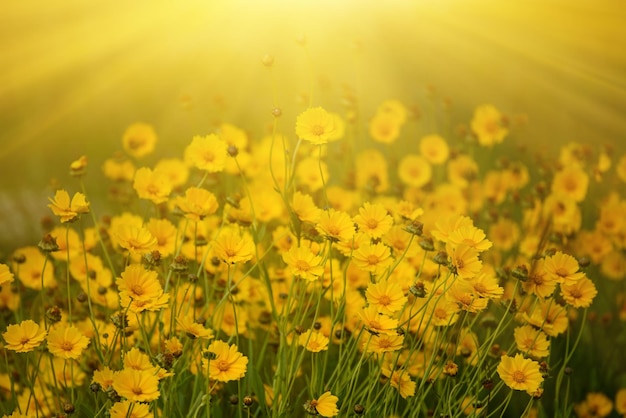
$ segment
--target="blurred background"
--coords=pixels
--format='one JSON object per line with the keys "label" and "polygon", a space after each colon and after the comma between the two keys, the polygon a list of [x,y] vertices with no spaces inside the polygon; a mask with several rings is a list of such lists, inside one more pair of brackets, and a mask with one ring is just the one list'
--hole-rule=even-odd
{"label": "blurred background", "polygon": [[[348,90],[357,97],[363,118],[368,119],[380,102],[391,97],[421,108],[422,118],[448,111],[453,124],[469,123],[474,107],[489,102],[508,115],[523,115],[529,121],[517,140],[548,154],[569,141],[589,142],[595,146],[609,144],[624,151],[626,88],[626,7],[618,0],[573,1],[539,0],[512,1],[486,0],[291,1],[283,0],[164,1],[50,2],[46,1],[4,2],[0,16],[0,208],[0,258],[18,246],[39,241],[41,216],[49,214],[47,197],[54,195],[54,181],[75,193],[79,185],[67,175],[69,163],[85,153],[89,158],[88,188],[95,191],[104,180],[100,170],[103,161],[121,148],[121,136],[128,125],[140,121],[154,125],[159,138],[156,153],[144,164],[151,165],[161,156],[180,156],[193,135],[212,132],[216,123],[224,120],[248,130],[252,138],[262,136],[272,119],[270,111],[276,104],[284,110],[281,129],[292,136],[296,115],[305,108],[311,72],[315,80],[313,103],[341,113],[341,99]],[[271,71],[260,64],[265,53],[276,58]],[[306,39],[306,50],[296,41]],[[96,195],[91,202],[103,206]]]}

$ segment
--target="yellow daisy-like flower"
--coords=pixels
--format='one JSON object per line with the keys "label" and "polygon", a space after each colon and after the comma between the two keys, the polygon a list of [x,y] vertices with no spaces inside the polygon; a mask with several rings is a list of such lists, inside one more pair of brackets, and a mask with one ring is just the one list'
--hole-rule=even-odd
{"label": "yellow daisy-like flower", "polygon": [[7,265],[3,264],[0,264],[0,286],[11,282],[14,280],[14,276]]}
{"label": "yellow daisy-like flower", "polygon": [[613,410],[613,403],[609,397],[602,393],[598,392],[591,392],[586,394],[586,397],[584,401],[575,405],[574,410],[577,417],[601,418],[609,416]]}
{"label": "yellow daisy-like flower", "polygon": [[447,165],[447,177],[451,184],[462,189],[466,189],[470,184],[473,181],[477,178],[479,171],[479,166],[473,158],[467,155],[460,155],[449,161]]}
{"label": "yellow daisy-like flower", "polygon": [[162,257],[166,257],[174,253],[176,244],[177,230],[175,226],[168,219],[162,218],[164,219],[151,218],[148,222],[145,227],[156,240],[156,244],[153,248],[153,250],[157,250]]}
{"label": "yellow daisy-like flower", "polygon": [[394,115],[382,113],[377,113],[371,120],[369,126],[369,132],[371,137],[377,142],[385,144],[390,144],[396,141],[400,134],[401,123],[398,120]]}
{"label": "yellow daisy-like flower", "polygon": [[359,312],[359,315],[362,321],[363,326],[370,332],[375,335],[378,334],[397,335],[398,320],[381,313],[377,305],[371,305]]}
{"label": "yellow daisy-like flower", "polygon": [[540,358],[547,357],[550,352],[550,343],[545,333],[529,325],[524,325],[514,329],[514,337],[518,350],[534,358]]}
{"label": "yellow daisy-like flower", "polygon": [[227,382],[233,380],[239,380],[244,376],[247,370],[248,358],[239,352],[236,345],[229,345],[225,342],[217,340],[211,343],[207,351],[213,354],[212,358],[203,358],[202,362],[204,370],[208,370],[209,378],[215,380],[222,382]]}
{"label": "yellow daisy-like flower", "polygon": [[315,204],[312,197],[308,194],[304,194],[296,190],[291,200],[291,208],[300,221],[305,222],[316,223],[320,217],[321,211]]}
{"label": "yellow daisy-like flower", "polygon": [[187,336],[193,339],[199,338],[209,340],[214,337],[213,331],[204,327],[203,324],[199,323],[193,319],[193,315],[187,315],[176,319],[177,327],[180,331],[184,332]]}
{"label": "yellow daisy-like flower", "polygon": [[253,258],[255,250],[254,242],[247,232],[241,233],[235,228],[225,228],[214,241],[213,249],[217,258],[229,264],[242,263],[247,261]]}
{"label": "yellow daisy-like flower", "polygon": [[584,200],[587,192],[589,181],[589,177],[579,165],[570,165],[557,172],[553,178],[551,192],[557,195],[564,195],[576,202],[580,202]]}
{"label": "yellow daisy-like flower", "polygon": [[85,337],[78,328],[71,326],[58,326],[49,332],[47,339],[48,350],[54,355],[66,359],[78,359],[84,350],[90,342],[89,338]]}
{"label": "yellow daisy-like flower", "polygon": [[40,345],[46,337],[46,331],[32,320],[28,319],[23,321],[18,324],[8,325],[6,333],[5,331],[2,335],[6,343],[5,348],[18,352],[30,352]]}
{"label": "yellow daisy-like flower", "polygon": [[371,352],[380,354],[388,352],[392,352],[400,350],[403,348],[404,336],[396,334],[395,335],[381,334],[379,335],[373,335],[369,340],[365,340],[363,344],[367,352]]}
{"label": "yellow daisy-like flower", "polygon": [[[28,288],[40,290],[43,288],[55,288],[57,284],[54,273],[54,264],[48,263],[44,271],[43,267],[46,262],[46,257],[36,246],[28,246],[17,249],[12,256],[13,260],[21,258],[25,261],[19,265],[19,269],[14,266],[15,274],[21,283]],[[6,289],[10,289],[7,285]]]}
{"label": "yellow daisy-like flower", "polygon": [[359,210],[359,214],[354,217],[354,221],[358,224],[359,230],[363,232],[372,238],[379,238],[381,237],[390,230],[393,224],[393,218],[388,214],[386,209],[381,204],[373,204],[366,202]]}
{"label": "yellow daisy-like flower", "polygon": [[160,173],[166,177],[173,188],[177,188],[186,184],[189,176],[189,169],[183,160],[176,158],[166,158],[158,161],[154,168],[154,170]]}
{"label": "yellow daisy-like flower", "polygon": [[143,227],[138,227],[123,225],[114,232],[117,244],[122,248],[128,250],[132,254],[144,254],[155,249],[157,241],[147,229]]}
{"label": "yellow daisy-like flower", "polygon": [[366,297],[367,301],[371,307],[375,307],[380,312],[387,315],[392,315],[396,312],[400,311],[405,305],[407,303],[408,299],[403,292],[401,287],[397,283],[386,280],[382,280],[377,283],[370,283],[367,288],[366,293]]}
{"label": "yellow daisy-like flower", "polygon": [[398,390],[402,398],[406,399],[408,397],[414,396],[416,387],[416,383],[411,380],[408,371],[402,369],[394,370],[393,372],[389,369],[383,366],[382,374],[390,379],[391,386]]}
{"label": "yellow daisy-like flower", "polygon": [[59,216],[62,223],[77,221],[80,215],[89,212],[89,204],[83,194],[78,192],[74,194],[71,200],[67,191],[63,189],[60,189],[56,191],[54,199],[48,198],[51,203],[48,206],[56,216]]}
{"label": "yellow daisy-like flower", "polygon": [[427,135],[421,139],[419,144],[420,154],[429,161],[432,165],[439,165],[444,163],[447,161],[450,154],[449,147],[445,139],[438,135]]}
{"label": "yellow daisy-like flower", "polygon": [[449,242],[446,246],[446,250],[450,258],[451,268],[454,274],[461,278],[466,278],[466,279],[475,277],[482,270],[482,263],[478,257],[478,251],[474,248],[462,243],[457,245],[452,244]]}
{"label": "yellow daisy-like flower", "polygon": [[138,158],[153,152],[157,139],[156,133],[151,125],[144,123],[136,123],[129,126],[124,133],[122,139],[122,144],[125,151],[130,155],[136,158]]}
{"label": "yellow daisy-like flower", "polygon": [[324,273],[324,267],[320,265],[322,261],[321,257],[314,254],[309,247],[303,246],[300,247],[292,246],[290,250],[282,255],[283,259],[290,268],[291,273],[295,276],[306,280],[313,281],[315,280]]}
{"label": "yellow daisy-like flower", "polygon": [[120,182],[124,181],[129,182],[133,180],[135,175],[136,169],[134,164],[130,160],[126,159],[110,158],[105,160],[102,167],[102,170],[106,178],[110,180]]}
{"label": "yellow daisy-like flower", "polygon": [[552,275],[547,272],[544,267],[545,259],[539,259],[535,264],[529,273],[526,281],[522,282],[522,286],[525,292],[536,295],[541,298],[547,298],[556,290],[557,282]]}
{"label": "yellow daisy-like flower", "polygon": [[153,413],[149,411],[149,404],[130,401],[131,400],[125,400],[120,402],[115,403],[109,410],[110,418],[152,418],[154,417]]}
{"label": "yellow daisy-like flower", "polygon": [[337,403],[339,399],[337,396],[332,395],[330,391],[328,391],[323,394],[317,399],[307,401],[304,405],[305,410],[310,414],[315,415],[319,415],[323,417],[333,417],[338,415],[339,411],[337,407]]}
{"label": "yellow daisy-like flower", "polygon": [[403,157],[398,166],[398,177],[405,185],[417,188],[419,188],[427,184],[432,179],[432,168],[429,162],[423,157],[419,155],[410,154]]}
{"label": "yellow daisy-like flower", "polygon": [[158,387],[159,383],[158,376],[151,370],[123,369],[115,374],[113,381],[113,389],[122,397],[130,401],[139,402],[149,402],[159,398],[160,394]]}
{"label": "yellow daisy-like flower", "polygon": [[131,264],[121,273],[121,277],[116,280],[116,283],[121,296],[125,294],[132,300],[145,301],[150,301],[160,298],[163,294],[163,290],[158,279],[158,275],[156,271],[146,270],[141,264]]}
{"label": "yellow daisy-like flower", "polygon": [[598,292],[593,282],[586,276],[572,284],[561,284],[561,293],[566,303],[575,308],[586,308],[590,306]]}
{"label": "yellow daisy-like flower", "polygon": [[227,143],[214,134],[203,137],[199,136],[195,136],[192,140],[191,144],[186,147],[184,154],[184,159],[187,164],[210,173],[219,172],[223,170],[225,166],[227,158]]}
{"label": "yellow daisy-like flower", "polygon": [[480,145],[489,147],[502,142],[509,132],[509,131],[504,125],[504,119],[502,114],[493,105],[483,105],[476,108],[471,123],[471,129],[477,137]]}
{"label": "yellow daisy-like flower", "polygon": [[393,260],[391,256],[390,249],[382,243],[372,244],[368,242],[364,242],[352,253],[352,260],[355,265],[362,270],[370,272],[374,274],[378,274],[382,272],[392,264]]}
{"label": "yellow daisy-like flower", "polygon": [[332,208],[321,213],[316,229],[321,235],[332,241],[346,241],[351,240],[355,232],[354,225],[349,215],[345,212],[336,210]]}
{"label": "yellow daisy-like flower", "polygon": [[112,387],[114,379],[115,372],[108,367],[106,366],[101,370],[95,370],[92,379],[91,383],[97,383],[102,389],[106,391],[110,387]]}
{"label": "yellow daisy-like flower", "polygon": [[166,202],[172,190],[172,185],[168,177],[163,173],[157,170],[153,170],[146,167],[142,167],[135,172],[133,186],[139,198],[149,200],[157,204]]}
{"label": "yellow daisy-like flower", "polygon": [[179,196],[175,198],[174,203],[184,214],[186,218],[196,222],[201,220],[205,217],[216,212],[218,208],[218,203],[214,194],[205,189],[196,187],[189,187],[185,192],[185,196]]}
{"label": "yellow daisy-like flower", "polygon": [[456,245],[461,244],[465,244],[475,249],[480,252],[485,251],[492,247],[492,242],[485,238],[487,237],[483,230],[471,225],[465,225],[467,226],[462,226],[451,231],[448,238],[448,242]]}
{"label": "yellow daisy-like flower", "polygon": [[503,356],[497,368],[497,373],[506,385],[512,389],[525,391],[530,394],[535,393],[540,387],[544,379],[541,373],[539,362],[524,358],[522,354],[516,354],[515,357]]}
{"label": "yellow daisy-like flower", "polygon": [[298,342],[300,346],[305,347],[307,351],[316,353],[317,352],[324,351],[328,349],[329,342],[329,338],[322,333],[318,331],[309,330],[298,337]]}
{"label": "yellow daisy-like flower", "polygon": [[324,144],[333,140],[338,139],[339,131],[337,124],[336,117],[332,114],[328,112],[321,107],[314,107],[306,110],[297,117],[296,124],[296,135],[303,140],[308,141],[315,145]]}
{"label": "yellow daisy-like flower", "polygon": [[544,269],[550,277],[558,283],[573,284],[584,277],[585,277],[585,273],[579,271],[579,265],[577,260],[572,256],[559,251],[558,251],[552,256],[545,258],[544,265]]}

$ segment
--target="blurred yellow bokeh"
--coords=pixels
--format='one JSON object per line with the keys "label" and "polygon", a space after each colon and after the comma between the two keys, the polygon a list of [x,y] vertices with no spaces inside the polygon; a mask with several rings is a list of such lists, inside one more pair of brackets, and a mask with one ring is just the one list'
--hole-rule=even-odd
{"label": "blurred yellow bokeh", "polygon": [[[542,150],[572,141],[588,141],[621,147],[626,127],[626,54],[622,53],[626,38],[626,8],[618,1],[391,0],[387,1],[358,0],[263,0],[90,2],[70,0],[62,2],[26,1],[5,2],[0,18],[0,121],[0,164],[5,174],[0,179],[0,215],[8,219],[16,211],[29,212],[29,199],[50,195],[46,188],[51,178],[67,176],[67,163],[86,153],[98,168],[102,160],[121,148],[121,136],[128,125],[141,120],[155,126],[161,150],[182,149],[194,134],[207,134],[218,121],[229,121],[262,134],[271,118],[270,111],[275,105],[283,108],[283,131],[292,133],[295,117],[309,101],[339,111],[345,90],[353,91],[365,119],[382,100],[396,98],[411,105],[436,96],[425,115],[441,113],[438,103],[450,103],[453,123],[467,123],[475,106],[491,102],[507,114],[528,116],[523,139]],[[275,58],[271,71],[264,67],[261,61],[266,53]]]}

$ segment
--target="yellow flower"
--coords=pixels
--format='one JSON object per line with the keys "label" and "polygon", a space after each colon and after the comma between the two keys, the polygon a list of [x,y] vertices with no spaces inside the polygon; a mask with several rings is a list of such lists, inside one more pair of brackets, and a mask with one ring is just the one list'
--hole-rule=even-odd
{"label": "yellow flower", "polygon": [[3,264],[0,264],[0,286],[10,283],[14,280],[14,276],[7,265]]}
{"label": "yellow flower", "polygon": [[626,183],[626,154],[625,154],[621,156],[616,165],[616,172],[618,177],[622,182]]}
{"label": "yellow flower", "polygon": [[419,188],[427,184],[432,179],[432,168],[429,162],[423,157],[419,155],[409,154],[402,158],[398,166],[398,177],[405,185],[417,188]]}
{"label": "yellow flower", "polygon": [[309,247],[303,246],[292,246],[290,250],[283,254],[282,258],[289,267],[292,274],[303,279],[311,281],[315,280],[321,276],[324,272],[324,267],[320,265],[322,261],[321,257],[314,254]]}
{"label": "yellow flower", "polygon": [[193,339],[199,338],[209,340],[214,337],[213,331],[204,327],[203,324],[199,323],[193,319],[193,315],[187,315],[176,319],[177,327],[180,331],[184,332],[187,336]]}
{"label": "yellow flower", "polygon": [[597,392],[588,392],[584,401],[575,405],[574,408],[577,417],[601,418],[609,416],[613,410],[613,402],[605,394]]}
{"label": "yellow flower", "polygon": [[472,225],[468,225],[457,228],[451,231],[447,242],[457,245],[460,244],[465,244],[481,252],[491,248],[492,244],[486,237],[484,231]]}
{"label": "yellow flower", "polygon": [[574,165],[565,167],[556,173],[553,179],[551,189],[552,193],[559,195],[564,195],[577,202],[583,201],[586,195],[589,181],[589,177],[580,166]]}
{"label": "yellow flower", "polygon": [[54,355],[66,359],[78,359],[84,350],[90,342],[89,338],[85,337],[75,326],[64,326],[62,325],[55,328],[49,332],[47,339],[48,350]]}
{"label": "yellow flower", "polygon": [[184,213],[186,218],[196,222],[201,220],[205,217],[216,212],[218,207],[218,203],[214,194],[205,189],[196,187],[189,187],[185,192],[185,196],[178,196],[174,201],[175,205]]}
{"label": "yellow flower", "polygon": [[175,158],[160,159],[154,167],[155,171],[160,173],[166,177],[173,188],[176,188],[185,185],[189,176],[189,168],[181,159]]}
{"label": "yellow flower", "polygon": [[10,415],[3,415],[3,418],[35,418],[35,415],[31,414],[23,414],[21,413],[17,410],[16,410]]}
{"label": "yellow flower", "polygon": [[337,407],[338,397],[331,394],[331,392],[327,391],[321,395],[318,399],[309,400],[303,405],[308,414],[315,415],[319,415],[323,417],[333,417],[338,415],[339,411]]}
{"label": "yellow flower", "polygon": [[344,241],[351,240],[355,232],[353,223],[349,215],[342,211],[337,211],[331,208],[331,209],[322,212],[316,227],[317,231],[323,236],[332,241]]}
{"label": "yellow flower", "polygon": [[391,317],[380,312],[379,307],[375,304],[371,305],[359,312],[359,315],[365,328],[374,335],[378,334],[397,335],[398,320]]}
{"label": "yellow flower", "polygon": [[365,241],[352,253],[352,260],[355,265],[362,270],[370,272],[374,274],[379,274],[389,267],[393,263],[393,259],[390,254],[390,249],[383,243],[370,244],[369,242]]}
{"label": "yellow flower", "polygon": [[321,211],[315,204],[312,197],[308,194],[304,194],[296,190],[291,200],[291,208],[300,221],[305,222],[316,223],[320,217]]}
{"label": "yellow flower", "polygon": [[403,349],[404,336],[396,334],[384,334],[374,335],[368,340],[364,341],[364,348],[366,348],[366,351],[380,354],[383,353],[397,351]]}
{"label": "yellow flower", "polygon": [[467,155],[460,155],[448,162],[447,167],[447,175],[448,179],[453,185],[462,189],[466,189],[472,181],[476,179],[478,175],[479,169],[478,165],[473,158]]}
{"label": "yellow flower", "polygon": [[566,303],[575,308],[586,308],[590,306],[598,292],[593,282],[586,276],[572,284],[561,284],[561,293]]}
{"label": "yellow flower", "polygon": [[316,353],[317,352],[324,351],[328,349],[329,342],[329,338],[320,332],[311,330],[308,331],[300,335],[298,339],[299,346],[305,347],[307,351]]}
{"label": "yellow flower", "polygon": [[566,309],[551,299],[546,299],[538,303],[530,313],[522,313],[521,317],[525,321],[546,333],[549,336],[553,337],[566,331],[569,324],[569,320]]}
{"label": "yellow flower", "polygon": [[387,280],[382,280],[377,283],[370,283],[367,288],[366,293],[366,298],[369,305],[376,308],[380,312],[387,315],[392,315],[404,308],[408,300],[399,285],[394,282]]}
{"label": "yellow flower", "polygon": [[172,190],[172,185],[168,177],[160,171],[151,169],[146,167],[142,167],[136,171],[133,184],[133,187],[137,193],[139,198],[149,200],[157,204],[166,202]]}
{"label": "yellow flower", "polygon": [[225,228],[214,241],[213,249],[217,258],[229,264],[242,263],[248,261],[254,257],[255,247],[251,237],[246,233],[241,233],[235,228]]}
{"label": "yellow flower", "polygon": [[124,225],[115,231],[115,239],[119,246],[127,250],[132,254],[144,254],[156,248],[157,241],[147,229],[143,227],[128,226]]}
{"label": "yellow flower", "polygon": [[544,379],[541,373],[539,362],[524,358],[522,354],[516,354],[515,357],[506,356],[502,356],[501,360],[497,368],[498,374],[504,383],[512,389],[525,391],[530,394],[536,392],[540,387]]}
{"label": "yellow flower", "polygon": [[161,257],[166,257],[174,253],[176,244],[177,230],[175,226],[168,219],[162,218],[164,219],[151,218],[145,227],[156,240],[156,244],[153,249],[156,250],[160,253]]}
{"label": "yellow flower", "polygon": [[[12,257],[14,260],[18,258],[23,258],[24,262],[18,266],[13,266],[17,277],[24,286],[32,289],[41,290],[43,285],[44,288],[55,288],[57,284],[54,273],[54,264],[48,262],[44,272],[43,268],[46,258],[37,247],[29,246],[20,248],[13,253]],[[6,288],[9,289],[8,285]]]}
{"label": "yellow flower", "polygon": [[236,345],[229,345],[225,342],[217,340],[211,343],[207,351],[214,354],[208,358],[203,358],[202,362],[204,370],[208,370],[209,378],[217,381],[224,382],[241,379],[245,374],[247,370],[248,358],[239,352]]}
{"label": "yellow flower", "polygon": [[407,121],[408,111],[404,104],[402,104],[399,100],[393,99],[386,100],[377,107],[376,112],[378,114],[385,114],[390,116],[394,118],[399,124],[403,124]]}
{"label": "yellow flower", "polygon": [[56,191],[54,199],[48,198],[51,203],[48,206],[56,216],[59,216],[62,223],[77,221],[80,215],[89,212],[89,204],[83,194],[78,192],[73,195],[71,202],[68,192],[62,189]]}
{"label": "yellow flower", "polygon": [[314,192],[323,188],[325,182],[328,182],[330,176],[327,164],[316,157],[307,157],[300,161],[296,169],[296,175],[299,183],[310,191]]}
{"label": "yellow flower", "polygon": [[130,306],[132,311],[136,312],[140,312],[144,310],[157,310],[163,308],[169,299],[169,294],[164,293],[160,283],[158,279],[158,275],[155,271],[147,270],[140,264],[131,264],[121,273],[121,277],[116,280],[116,284],[119,290],[120,302],[123,308]]}
{"label": "yellow flower", "polygon": [[92,379],[91,383],[96,383],[105,391],[110,387],[112,387],[114,379],[115,374],[109,367],[105,366],[102,370],[95,370]]}
{"label": "yellow flower", "polygon": [[[384,155],[380,151],[373,149],[367,149],[356,155],[355,164],[356,188],[363,190],[372,191],[378,193],[383,193],[389,188],[388,165]],[[347,196],[345,192],[340,195],[341,199],[346,199]],[[348,210],[347,208],[342,210]]]}
{"label": "yellow flower", "polygon": [[296,135],[301,139],[310,142],[315,145],[324,144],[328,142],[339,138],[339,128],[336,117],[332,114],[320,107],[307,109],[296,118]]}
{"label": "yellow flower", "polygon": [[227,158],[227,143],[214,134],[210,134],[204,137],[199,136],[195,136],[192,140],[191,144],[187,146],[184,152],[184,159],[187,164],[210,173],[221,172],[225,166]]}
{"label": "yellow flower", "polygon": [[409,375],[407,371],[402,369],[394,370],[393,372],[389,369],[383,366],[382,374],[390,379],[390,385],[397,389],[401,397],[405,399],[408,397],[414,396],[416,387],[416,383],[411,380]]}
{"label": "yellow flower", "polygon": [[526,281],[522,282],[522,286],[525,292],[536,295],[541,298],[549,297],[556,289],[557,282],[544,268],[545,259],[539,259],[534,265],[532,269],[529,273]]}
{"label": "yellow flower", "polygon": [[154,417],[153,413],[149,411],[149,404],[130,401],[131,400],[126,400],[119,402],[115,403],[109,410],[109,414],[110,418],[152,418]]}
{"label": "yellow flower", "polygon": [[359,210],[359,214],[354,217],[354,220],[359,227],[359,231],[363,232],[372,238],[379,238],[381,237],[390,230],[393,224],[393,218],[388,214],[386,209],[381,204],[373,204],[366,202]]}
{"label": "yellow flower", "polygon": [[451,234],[455,231],[467,227],[473,227],[473,221],[469,217],[456,214],[447,216],[438,217],[435,226],[431,232],[434,238],[442,242],[447,243]]}
{"label": "yellow flower", "polygon": [[134,123],[127,128],[123,135],[122,140],[123,147],[126,152],[133,157],[138,158],[153,152],[157,139],[156,133],[151,125],[143,123]]}
{"label": "yellow flower", "polygon": [[544,269],[550,277],[558,283],[573,284],[585,276],[584,272],[579,272],[579,268],[578,261],[572,256],[559,251],[557,251],[553,256],[545,258],[544,265]]}
{"label": "yellow flower", "polygon": [[550,343],[545,333],[529,325],[524,325],[514,329],[514,338],[519,351],[534,358],[540,358],[547,357],[550,352]]}
{"label": "yellow flower", "polygon": [[508,134],[508,130],[504,125],[504,119],[501,113],[492,105],[483,105],[476,108],[471,123],[471,128],[475,135],[477,136],[479,144],[483,146],[493,146],[494,144],[501,143]]}
{"label": "yellow flower", "polygon": [[617,391],[617,392],[615,396],[615,408],[618,414],[626,415],[626,388],[622,388]]}
{"label": "yellow flower", "polygon": [[3,337],[6,342],[5,348],[19,352],[28,352],[33,350],[41,344],[46,337],[46,331],[33,321],[29,319],[23,321],[19,324],[15,324],[7,326],[7,331],[2,334]]}
{"label": "yellow flower", "polygon": [[401,125],[395,116],[393,115],[382,113],[377,113],[371,120],[369,126],[369,132],[372,138],[377,142],[385,144],[390,144],[396,141],[400,134]]}
{"label": "yellow flower", "polygon": [[471,247],[464,243],[456,245],[449,242],[446,245],[446,250],[450,258],[450,262],[453,273],[460,278],[465,278],[467,279],[475,277],[482,270],[482,263],[478,257],[478,252],[475,248]]}
{"label": "yellow flower", "polygon": [[428,160],[428,162],[434,165],[439,165],[446,162],[450,153],[448,145],[445,139],[438,135],[427,135],[420,140],[419,149],[422,156]]}
{"label": "yellow flower", "polygon": [[152,370],[123,369],[115,374],[113,381],[113,389],[122,397],[130,401],[139,402],[149,402],[159,398],[160,394],[158,387],[159,383],[159,379]]}
{"label": "yellow flower", "polygon": [[130,160],[126,159],[121,160],[117,158],[110,158],[104,161],[102,168],[105,177],[113,181],[124,181],[131,182],[134,178],[136,169],[134,165]]}

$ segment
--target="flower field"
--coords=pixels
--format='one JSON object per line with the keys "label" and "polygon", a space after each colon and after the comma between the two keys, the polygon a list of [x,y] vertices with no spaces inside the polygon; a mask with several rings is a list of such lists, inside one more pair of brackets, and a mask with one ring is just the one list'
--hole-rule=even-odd
{"label": "flower field", "polygon": [[[163,146],[158,121],[140,121],[119,127],[118,152],[104,155],[80,149],[65,150],[67,181],[59,182],[38,205],[45,208],[38,241],[4,250],[0,265],[0,416],[9,418],[64,417],[158,418],[281,417],[626,417],[626,287],[626,154],[608,143],[563,141],[554,154],[538,152],[523,141],[524,131],[533,121],[477,96],[467,119],[458,119],[431,94],[424,104],[398,99],[394,91],[367,110],[353,90],[344,87],[339,103],[326,99],[316,80],[307,37],[297,36],[295,42],[309,66],[310,88],[288,112],[275,97],[259,120],[223,119],[174,145]],[[260,54],[256,64],[270,86],[276,79],[275,56]]]}

